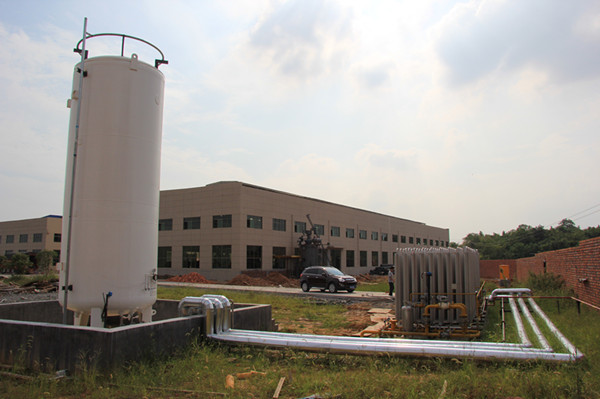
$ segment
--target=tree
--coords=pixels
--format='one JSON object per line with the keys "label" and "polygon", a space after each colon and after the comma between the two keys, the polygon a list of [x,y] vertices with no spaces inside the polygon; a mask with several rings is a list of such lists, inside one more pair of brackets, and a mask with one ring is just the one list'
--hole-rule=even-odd
{"label": "tree", "polygon": [[546,229],[542,226],[532,227],[523,223],[515,229],[502,233],[502,235],[496,234],[471,233],[464,238],[461,246],[467,246],[478,250],[480,255],[481,259],[512,259],[530,257],[537,253],[577,246],[581,240],[600,236],[600,226],[582,230],[569,219],[563,219],[557,227]]}
{"label": "tree", "polygon": [[10,259],[9,265],[12,270],[14,274],[24,274],[28,268],[32,266],[32,262],[26,254],[18,253],[13,255]]}
{"label": "tree", "polygon": [[41,272],[45,275],[49,274],[51,267],[54,263],[57,256],[57,252],[50,250],[44,250],[36,253],[36,261],[38,269]]}

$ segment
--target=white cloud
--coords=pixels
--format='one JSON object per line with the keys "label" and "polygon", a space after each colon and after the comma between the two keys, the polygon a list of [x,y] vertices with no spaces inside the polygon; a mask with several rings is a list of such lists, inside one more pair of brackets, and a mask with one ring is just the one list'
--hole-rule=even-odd
{"label": "white cloud", "polygon": [[347,9],[332,1],[304,0],[291,0],[279,5],[262,16],[250,36],[250,46],[257,56],[263,60],[263,65],[274,72],[303,81],[308,81],[337,72],[343,65],[348,55],[348,51],[352,41],[351,15]]}
{"label": "white cloud", "polygon": [[[36,216],[49,202],[62,202],[68,112],[64,103],[70,92],[72,69],[78,58],[70,51],[81,35],[78,15],[89,15],[92,31],[118,31],[148,39],[163,49],[171,64],[160,67],[166,77],[161,188],[200,186],[220,180],[237,180],[450,228],[453,239],[458,240],[469,232],[509,230],[521,223],[536,225],[560,219],[597,202],[600,187],[592,172],[600,168],[598,129],[600,125],[599,30],[600,5],[586,0],[577,2],[497,0],[457,2],[424,1],[414,2],[383,2],[274,0],[211,3],[175,1],[166,6],[157,1],[144,2],[145,7],[118,2],[120,14],[103,11],[118,4],[109,0],[101,6],[82,3],[75,9],[57,5],[32,9],[18,2],[0,17],[0,83],[4,91],[0,101],[0,191],[1,219]],[[92,56],[113,45],[97,42]],[[16,15],[26,11],[31,18],[24,20]]]}
{"label": "white cloud", "polygon": [[62,194],[66,160],[66,147],[69,111],[65,105],[70,93],[72,68],[77,59],[71,52],[73,41],[68,33],[54,26],[44,26],[44,39],[38,40],[22,30],[8,27],[0,23],[0,78],[3,93],[0,99],[0,121],[2,141],[0,148],[0,171],[1,187],[12,194],[0,196],[0,220],[18,217],[34,217],[43,215],[23,215],[22,208],[41,202],[47,213],[60,213],[62,209]]}
{"label": "white cloud", "polygon": [[183,149],[166,144],[163,144],[162,151],[161,174],[161,189],[172,189],[188,187],[198,187],[218,181],[227,181],[231,180],[251,182],[252,178],[243,169],[225,160],[217,160],[209,158],[202,152],[192,148]]}
{"label": "white cloud", "polygon": [[[457,4],[439,26],[437,33],[437,53],[447,69],[448,81],[453,85],[460,85],[470,83],[496,71],[509,71],[518,70],[524,67],[534,67],[550,73],[554,79],[561,81],[570,81],[584,79],[594,79],[600,76],[600,55],[596,50],[600,42],[600,37],[595,30],[595,22],[586,16],[592,9],[597,12],[598,6],[592,1],[582,1],[574,3],[557,0],[523,2],[511,0],[486,0]],[[583,26],[588,34],[584,37],[576,33]]]}

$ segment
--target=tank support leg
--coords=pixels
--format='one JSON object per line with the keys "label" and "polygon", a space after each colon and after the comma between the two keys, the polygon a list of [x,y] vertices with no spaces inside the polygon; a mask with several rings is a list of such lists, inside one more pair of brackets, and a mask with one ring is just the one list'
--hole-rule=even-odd
{"label": "tank support leg", "polygon": [[77,326],[87,326],[89,322],[90,313],[88,312],[75,312],[74,319],[74,325]]}
{"label": "tank support leg", "polygon": [[148,306],[141,311],[141,322],[144,323],[148,322],[152,322],[152,318],[153,312],[152,306]]}
{"label": "tank support leg", "polygon": [[104,323],[103,323],[101,315],[102,315],[102,309],[100,308],[92,308],[91,311],[91,319],[90,326],[92,327],[96,327],[100,328],[104,327]]}

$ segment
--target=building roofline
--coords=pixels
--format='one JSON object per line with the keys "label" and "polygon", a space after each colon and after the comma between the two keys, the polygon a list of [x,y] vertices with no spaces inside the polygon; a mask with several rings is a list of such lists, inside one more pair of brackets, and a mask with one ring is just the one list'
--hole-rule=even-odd
{"label": "building roofline", "polygon": [[40,220],[49,218],[53,218],[62,219],[62,216],[60,215],[48,215],[41,217],[37,218],[19,219],[12,220],[8,220],[0,221],[0,223],[13,222],[20,222],[27,221]]}
{"label": "building roofline", "polygon": [[428,226],[426,223],[398,217],[377,212],[354,207],[336,203],[311,197],[300,195],[278,190],[238,181],[220,181],[208,184],[205,186],[181,189],[161,190],[161,192],[192,190],[200,189],[200,188],[223,184],[238,184],[241,186],[270,192],[304,199],[319,202],[325,204],[337,206],[381,216],[388,217],[420,225],[437,228],[450,231],[448,230],[450,229],[433,226]]}

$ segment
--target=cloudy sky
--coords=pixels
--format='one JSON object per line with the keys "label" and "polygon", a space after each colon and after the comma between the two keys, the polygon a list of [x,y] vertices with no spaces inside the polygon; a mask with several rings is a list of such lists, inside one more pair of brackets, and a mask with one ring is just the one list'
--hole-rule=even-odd
{"label": "cloudy sky", "polygon": [[[223,180],[236,180],[449,228],[452,241],[460,242],[469,232],[502,233],[523,224],[553,226],[567,216],[583,228],[600,223],[600,1],[530,0],[454,1],[319,1],[315,0],[179,1],[66,1],[0,0],[0,220],[40,217],[47,214],[61,214],[69,111],[66,106],[72,83],[72,69],[79,59],[72,51],[83,32],[83,19],[88,16],[88,33],[117,32],[144,38],[162,49],[170,64],[161,67],[166,79],[161,189],[201,186]],[[89,40],[90,56],[120,53],[119,42]],[[152,62],[155,54],[141,50],[140,58]]]}

